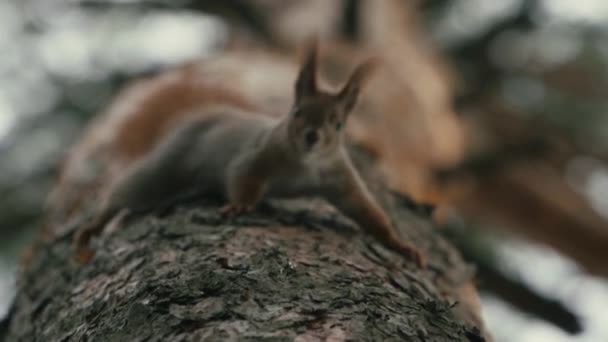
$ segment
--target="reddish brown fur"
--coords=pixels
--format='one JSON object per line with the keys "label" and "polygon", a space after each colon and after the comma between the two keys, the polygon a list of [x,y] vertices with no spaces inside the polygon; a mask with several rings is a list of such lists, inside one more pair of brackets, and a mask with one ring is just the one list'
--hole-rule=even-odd
{"label": "reddish brown fur", "polygon": [[146,154],[173,126],[176,122],[193,113],[191,109],[201,106],[206,106],[216,104],[229,104],[250,110],[255,112],[255,106],[248,100],[232,91],[220,88],[216,85],[207,84],[201,80],[199,75],[193,74],[197,71],[185,67],[178,75],[167,82],[164,86],[156,88],[138,103],[137,110],[126,119],[120,127],[112,143],[112,150],[118,157],[132,160]]}
{"label": "reddish brown fur", "polygon": [[[238,91],[225,89],[230,80],[222,79],[214,81],[207,80],[205,61],[196,61],[150,77],[131,82],[101,114],[95,117],[83,135],[79,143],[74,146],[61,163],[59,177],[47,203],[47,219],[45,232],[52,236],[55,229],[72,218],[90,203],[94,203],[99,193],[115,175],[123,171],[129,164],[147,154],[175,124],[185,117],[194,113],[193,108],[216,104],[228,104],[253,112],[258,112],[257,107]],[[94,169],[94,174],[90,175],[82,172],[90,165],[99,165],[99,169]]]}

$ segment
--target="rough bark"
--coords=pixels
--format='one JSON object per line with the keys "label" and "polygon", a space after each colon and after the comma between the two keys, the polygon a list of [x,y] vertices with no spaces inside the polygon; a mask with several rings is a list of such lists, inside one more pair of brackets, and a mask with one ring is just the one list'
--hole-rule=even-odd
{"label": "rough bark", "polygon": [[356,226],[320,200],[269,201],[254,212],[226,220],[217,213],[218,204],[200,200],[137,217],[121,224],[94,241],[97,254],[89,264],[80,265],[73,261],[70,246],[71,231],[59,236],[38,252],[20,277],[18,294],[8,318],[0,330],[0,340],[17,341],[196,341],[204,340],[333,341],[351,340],[483,341],[475,290],[470,283],[471,272],[454,249],[434,232],[425,209],[406,198],[375,186],[375,191],[384,203],[403,236],[413,240],[429,257],[429,269],[422,271],[405,258],[387,250],[372,239],[356,232]]}

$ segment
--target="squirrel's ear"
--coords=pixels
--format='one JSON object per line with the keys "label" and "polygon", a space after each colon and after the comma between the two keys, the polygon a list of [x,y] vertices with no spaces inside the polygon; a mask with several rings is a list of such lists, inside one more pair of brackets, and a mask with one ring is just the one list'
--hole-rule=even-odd
{"label": "squirrel's ear", "polygon": [[304,97],[313,96],[317,94],[317,81],[316,83],[318,44],[316,39],[311,42],[311,43],[299,73],[295,86],[295,91],[296,101]]}
{"label": "squirrel's ear", "polygon": [[379,61],[376,59],[371,59],[357,67],[346,84],[337,96],[338,102],[343,110],[344,116],[346,116],[352,111],[357,101],[361,89],[379,65]]}

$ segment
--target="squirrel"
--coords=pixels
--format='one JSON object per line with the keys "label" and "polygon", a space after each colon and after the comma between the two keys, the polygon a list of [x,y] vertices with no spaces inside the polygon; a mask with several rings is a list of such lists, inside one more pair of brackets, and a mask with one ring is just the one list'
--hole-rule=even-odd
{"label": "squirrel", "polygon": [[400,238],[387,215],[370,192],[349,158],[344,142],[343,128],[357,101],[360,91],[377,64],[373,59],[359,65],[339,92],[332,93],[319,89],[317,81],[317,46],[316,42],[309,49],[295,81],[295,98],[291,111],[279,119],[248,112],[244,109],[228,104],[219,104],[191,109],[196,112],[187,116],[161,139],[157,146],[135,162],[110,184],[90,222],[78,230],[74,236],[73,245],[78,260],[85,263],[94,254],[89,245],[90,239],[101,231],[110,220],[122,213],[153,207],[172,196],[193,188],[200,194],[219,194],[229,202],[218,210],[224,215],[234,215],[253,210],[262,197],[294,197],[306,195],[319,195],[388,247],[411,258],[421,267],[425,266],[425,258],[414,246]]}

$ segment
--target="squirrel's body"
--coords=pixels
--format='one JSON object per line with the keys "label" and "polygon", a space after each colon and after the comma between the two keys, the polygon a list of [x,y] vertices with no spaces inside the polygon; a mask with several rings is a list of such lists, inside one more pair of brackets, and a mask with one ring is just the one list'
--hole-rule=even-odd
{"label": "squirrel's body", "polygon": [[234,157],[253,155],[263,160],[265,154],[270,156],[271,161],[260,163],[264,165],[258,172],[266,179],[265,192],[269,197],[285,197],[298,196],[320,192],[324,182],[328,183],[331,165],[335,163],[336,156],[329,156],[327,160],[319,159],[307,162],[296,157],[279,142],[286,140],[286,125],[282,121],[265,116],[247,112],[237,107],[216,105],[210,108],[200,108],[199,113],[183,118],[154,149],[141,159],[137,160],[112,186],[120,191],[115,191],[109,201],[114,208],[146,209],[181,192],[190,190],[198,193],[228,198],[228,175],[233,175],[244,158]]}
{"label": "squirrel's body", "polygon": [[316,49],[314,49],[301,70],[295,85],[295,101],[290,113],[279,118],[248,111],[228,103],[194,108],[169,130],[152,149],[129,165],[126,170],[113,180],[102,199],[93,221],[78,232],[74,240],[80,259],[88,259],[92,254],[87,245],[91,237],[101,231],[107,222],[122,210],[136,211],[153,207],[187,192],[203,195],[218,195],[228,200],[228,204],[220,210],[223,214],[252,210],[262,197],[286,197],[316,195],[323,197],[367,231],[391,248],[407,254],[420,264],[424,261],[415,248],[400,239],[386,214],[370,193],[351,162],[344,146],[342,129],[355,104],[362,85],[372,69],[372,63],[366,63],[357,68],[347,83],[339,93],[333,94],[319,90],[316,81]]}
{"label": "squirrel's body", "polygon": [[[243,113],[241,109],[234,107],[215,106],[208,109],[202,109],[200,115],[192,115],[181,120],[156,147],[134,163],[125,174],[118,177],[116,187],[124,186],[123,195],[115,194],[112,203],[120,207],[120,201],[131,206],[141,205],[145,207],[156,202],[157,198],[148,197],[140,192],[148,188],[158,192],[158,196],[164,198],[174,192],[193,188],[201,192],[217,195],[225,195],[225,175],[232,158],[251,147],[250,144],[266,135],[269,128],[273,123],[267,118],[256,117]],[[142,184],[148,179],[155,184]],[[221,145],[221,153],[216,147]],[[134,196],[143,198],[130,199]]]}

